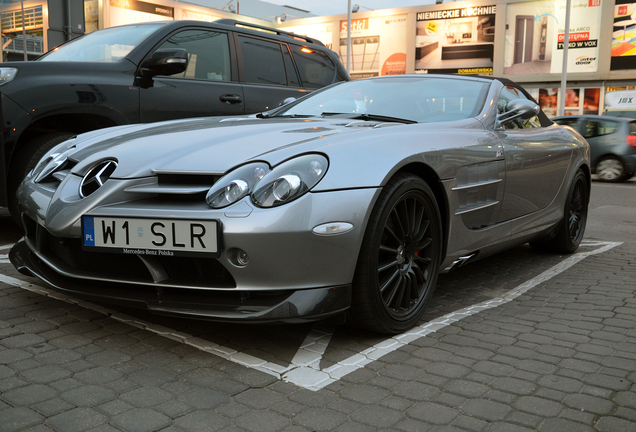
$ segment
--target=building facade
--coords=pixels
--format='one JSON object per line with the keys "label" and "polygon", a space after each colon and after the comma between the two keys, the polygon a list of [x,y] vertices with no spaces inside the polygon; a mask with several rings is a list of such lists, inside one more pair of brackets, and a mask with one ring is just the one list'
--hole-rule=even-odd
{"label": "building facade", "polygon": [[[602,113],[606,92],[636,88],[636,4],[635,0],[571,0],[569,39],[567,62],[567,91],[561,95],[560,84],[563,72],[563,54],[566,0],[474,0],[352,13],[351,29],[350,74],[353,79],[376,76],[412,73],[440,73],[481,74],[507,77],[523,85],[538,101],[549,117],[555,115],[559,99],[564,97],[566,114]],[[60,35],[73,36],[103,28],[143,21],[187,19],[209,21],[227,17],[318,38],[339,54],[343,63],[347,65],[347,15],[297,18],[298,11],[272,5],[270,17],[259,10],[260,18],[251,17],[249,7],[241,5],[240,14],[232,13],[227,4],[214,7],[203,6],[207,0],[195,0],[200,4],[170,0],[50,0],[46,1],[26,0],[24,4],[28,55],[33,57],[60,43]],[[21,38],[22,16],[19,2],[0,0],[3,37],[10,40],[4,50],[5,58],[23,53]],[[70,19],[67,9],[72,4]]]}

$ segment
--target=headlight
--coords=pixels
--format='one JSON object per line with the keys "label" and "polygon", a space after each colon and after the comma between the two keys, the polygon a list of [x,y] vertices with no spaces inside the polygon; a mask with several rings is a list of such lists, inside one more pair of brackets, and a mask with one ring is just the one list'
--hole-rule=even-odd
{"label": "headlight", "polygon": [[269,170],[269,166],[265,163],[259,162],[242,166],[232,171],[216,182],[206,195],[206,201],[209,206],[216,209],[226,207],[238,201],[246,196],[253,190],[256,183],[265,176]]}
{"label": "headlight", "polygon": [[252,195],[252,200],[258,207],[273,207],[285,204],[298,198],[313,188],[325,175],[328,165],[328,161],[326,157],[316,154],[308,154],[287,161],[281,164],[265,175],[256,185]]}
{"label": "headlight", "polygon": [[4,84],[13,80],[16,76],[18,72],[18,68],[6,67],[1,67],[0,70],[0,85]]}
{"label": "headlight", "polygon": [[33,170],[31,176],[35,177],[34,181],[37,183],[41,181],[53,173],[64,164],[69,156],[70,155],[75,152],[76,148],[71,139],[57,146],[50,151],[41,159]]}

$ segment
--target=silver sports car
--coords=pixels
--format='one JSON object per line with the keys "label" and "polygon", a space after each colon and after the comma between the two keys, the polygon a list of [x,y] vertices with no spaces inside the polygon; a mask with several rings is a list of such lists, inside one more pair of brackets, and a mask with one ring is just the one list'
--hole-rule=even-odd
{"label": "silver sports car", "polygon": [[589,148],[585,140],[573,129],[553,124],[521,87],[506,79],[434,75],[371,78],[333,85],[276,109],[252,117],[203,118],[116,127],[87,133],[66,141],[47,153],[17,191],[25,234],[10,252],[11,262],[23,273],[37,276],[55,288],[87,298],[143,307],[156,313],[245,322],[307,321],[342,315],[355,326],[383,333],[399,333],[418,322],[434,289],[438,274],[525,242],[539,248],[569,253],[577,249],[584,234],[590,190]]}

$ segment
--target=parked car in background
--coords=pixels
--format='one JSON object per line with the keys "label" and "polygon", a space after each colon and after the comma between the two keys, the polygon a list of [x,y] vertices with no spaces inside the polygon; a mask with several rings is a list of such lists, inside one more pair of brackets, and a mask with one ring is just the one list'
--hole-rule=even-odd
{"label": "parked car in background", "polygon": [[268,110],[281,105],[286,98],[295,98],[334,82],[348,80],[348,75],[336,55],[318,40],[264,27],[224,19],[210,23],[195,21],[152,22],[109,28],[85,35],[53,50],[33,62],[4,63],[0,65],[0,91],[4,134],[0,146],[0,206],[8,206],[16,221],[15,192],[20,182],[42,156],[55,145],[79,133],[112,126],[190,117],[248,114]]}
{"label": "parked car in background", "polygon": [[589,142],[591,153],[591,164],[592,172],[598,175],[599,180],[610,182],[620,182],[631,178],[636,172],[636,119],[589,115],[558,116],[551,119],[557,124],[570,126],[579,132]]}
{"label": "parked car in background", "polygon": [[526,242],[538,248],[565,253],[576,251],[584,235],[590,187],[589,147],[580,134],[551,122],[523,89],[509,80],[434,74],[391,76],[335,84],[272,111],[247,117],[189,119],[115,128],[83,134],[50,150],[17,190],[25,235],[10,251],[10,260],[19,271],[39,277],[57,289],[80,296],[133,305],[158,313],[240,322],[303,322],[345,313],[351,324],[369,330],[395,335],[418,323],[434,290],[438,274]]}

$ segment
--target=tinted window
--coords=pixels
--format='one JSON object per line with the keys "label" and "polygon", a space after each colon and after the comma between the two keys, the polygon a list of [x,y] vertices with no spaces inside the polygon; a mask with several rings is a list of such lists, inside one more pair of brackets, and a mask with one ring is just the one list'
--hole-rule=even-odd
{"label": "tinted window", "polygon": [[583,127],[582,135],[587,138],[597,137],[614,133],[619,129],[619,123],[614,121],[608,121],[586,120]]}
{"label": "tinted window", "polygon": [[562,119],[558,119],[552,120],[556,123],[560,125],[566,125],[575,128],[578,121],[576,118],[564,118]]}
{"label": "tinted window", "polygon": [[172,77],[179,78],[209,80],[218,81],[231,81],[231,73],[229,47],[227,34],[218,32],[199,30],[187,30],[178,33],[172,36],[158,48],[183,48],[187,50],[188,54],[188,66],[185,72],[173,75]]}
{"label": "tinted window", "polygon": [[300,46],[295,45],[291,45],[294,58],[298,67],[303,86],[307,88],[320,88],[330,84],[333,82],[335,71],[334,65],[325,53]]}
{"label": "tinted window", "polygon": [[287,85],[287,79],[281,45],[278,43],[245,37],[240,37],[240,41],[244,67],[245,81],[251,83],[274,85]]}
{"label": "tinted window", "polygon": [[[515,87],[510,85],[508,85],[501,90],[497,104],[498,114],[504,113],[506,105],[511,101],[517,99],[521,99],[528,100],[524,93]],[[508,129],[537,128],[541,126],[539,118],[535,116],[529,119],[515,119],[504,123],[504,127]]]}

